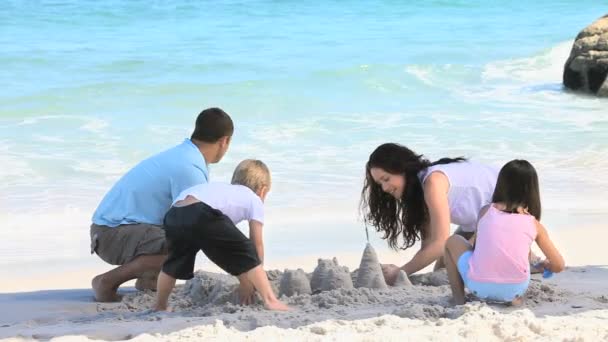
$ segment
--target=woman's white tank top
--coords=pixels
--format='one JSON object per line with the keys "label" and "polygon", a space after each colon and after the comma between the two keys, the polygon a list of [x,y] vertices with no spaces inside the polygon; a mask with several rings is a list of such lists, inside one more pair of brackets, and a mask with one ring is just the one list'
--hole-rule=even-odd
{"label": "woman's white tank top", "polygon": [[437,172],[442,172],[448,179],[449,183],[448,198],[450,211],[451,223],[459,225],[461,229],[466,232],[475,232],[479,211],[483,206],[490,204],[496,183],[499,169],[495,167],[468,161],[437,165],[429,167],[418,174],[419,178],[423,185],[430,173]]}

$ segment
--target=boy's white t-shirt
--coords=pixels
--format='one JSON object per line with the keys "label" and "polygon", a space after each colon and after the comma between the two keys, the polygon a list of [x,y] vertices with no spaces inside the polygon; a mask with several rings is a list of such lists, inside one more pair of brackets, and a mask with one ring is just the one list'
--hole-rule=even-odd
{"label": "boy's white t-shirt", "polygon": [[174,201],[173,205],[178,201],[183,200],[190,195],[213,208],[219,210],[225,215],[229,217],[235,225],[242,221],[247,221],[254,220],[264,224],[264,214],[263,203],[258,195],[246,186],[223,183],[207,183],[193,186],[181,192]]}

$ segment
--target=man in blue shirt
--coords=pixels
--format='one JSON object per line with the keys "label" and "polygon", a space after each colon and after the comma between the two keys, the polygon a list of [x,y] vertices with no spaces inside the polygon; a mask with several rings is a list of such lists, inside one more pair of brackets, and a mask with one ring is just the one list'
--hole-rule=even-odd
{"label": "man in blue shirt", "polygon": [[180,192],[194,185],[208,182],[209,173],[206,165],[219,162],[228,149],[234,129],[233,123],[229,115],[219,108],[204,109],[198,116],[191,138],[176,146],[142,161],[125,174],[104,197],[93,216],[91,230],[91,251],[108,263],[120,266],[108,272],[96,276],[91,282],[97,302],[120,301],[117,291],[118,287],[125,282],[137,278],[136,287],[140,289],[150,288],[155,289],[156,278],[166,257],[167,251],[164,231],[161,226],[164,216]]}

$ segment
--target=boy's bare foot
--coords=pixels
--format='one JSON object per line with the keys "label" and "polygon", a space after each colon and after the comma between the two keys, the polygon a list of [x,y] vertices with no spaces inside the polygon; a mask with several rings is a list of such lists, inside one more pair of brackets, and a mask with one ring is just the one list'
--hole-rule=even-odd
{"label": "boy's bare foot", "polygon": [[264,304],[265,306],[268,310],[281,311],[290,311],[291,309],[290,307],[280,301],[276,299],[274,299],[276,300],[268,301]]}
{"label": "boy's bare foot", "polygon": [[117,289],[111,287],[106,284],[104,284],[103,275],[99,275],[94,277],[92,281],[92,286],[94,293],[95,300],[99,302],[117,302],[121,301],[122,297],[116,293]]}
{"label": "boy's bare foot", "polygon": [[149,290],[156,291],[158,276],[158,272],[152,272],[150,273],[146,273],[144,274],[136,280],[135,284],[135,288],[140,291]]}

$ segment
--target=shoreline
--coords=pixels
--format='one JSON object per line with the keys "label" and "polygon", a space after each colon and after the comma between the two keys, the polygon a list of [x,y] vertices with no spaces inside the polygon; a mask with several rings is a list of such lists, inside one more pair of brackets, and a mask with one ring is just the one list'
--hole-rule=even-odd
{"label": "shoreline", "polygon": [[[90,289],[90,281],[96,275],[107,271],[113,268],[94,255],[87,254],[80,260],[75,260],[75,265],[69,265],[67,260],[54,269],[40,269],[39,262],[31,262],[24,265],[0,265],[4,269],[2,273],[3,280],[0,284],[0,294],[52,290],[75,289]],[[567,266],[598,265],[608,265],[608,258],[599,252],[605,249],[602,236],[608,235],[605,231],[605,225],[599,224],[580,228],[550,230],[549,234],[564,257]],[[310,254],[297,256],[281,257],[268,254],[265,270],[279,270],[301,268],[307,272],[311,272],[316,267],[318,258],[337,258],[341,264],[352,270],[358,268],[365,242],[362,241],[361,248],[357,251],[345,251],[334,253]],[[408,250],[397,252],[389,250],[384,241],[375,239],[372,243],[377,253],[380,262],[401,265],[415,254],[418,244]],[[213,272],[222,271],[199,253],[197,258],[196,269]],[[420,272],[432,272],[432,266],[428,266]],[[539,255],[543,255],[534,244],[532,249]],[[133,286],[134,281],[125,283],[126,287]],[[36,270],[37,274],[22,274]]]}

